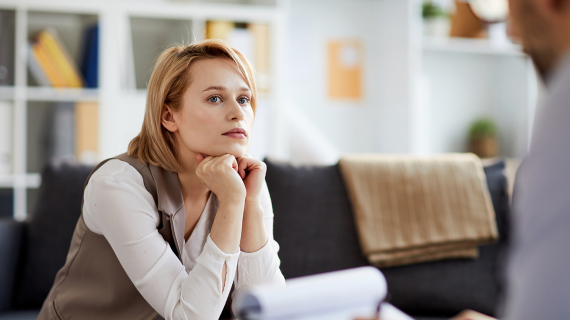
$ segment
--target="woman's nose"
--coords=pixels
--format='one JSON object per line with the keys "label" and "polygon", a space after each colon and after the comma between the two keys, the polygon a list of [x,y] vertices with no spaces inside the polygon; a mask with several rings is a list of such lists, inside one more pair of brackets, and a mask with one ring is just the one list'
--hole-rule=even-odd
{"label": "woman's nose", "polygon": [[237,101],[233,101],[230,105],[231,105],[229,115],[229,119],[232,121],[240,121],[244,119],[245,117],[245,113],[242,108],[242,107]]}

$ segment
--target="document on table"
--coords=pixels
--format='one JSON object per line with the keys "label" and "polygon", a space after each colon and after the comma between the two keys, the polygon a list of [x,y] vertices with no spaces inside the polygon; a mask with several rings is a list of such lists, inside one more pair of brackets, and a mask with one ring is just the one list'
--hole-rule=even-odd
{"label": "document on table", "polygon": [[[357,268],[286,280],[286,287],[279,287],[267,285],[254,286],[245,290],[238,291],[235,302],[237,307],[238,317],[243,320],[253,319],[270,320],[300,319],[305,320],[351,320],[357,318],[375,318],[379,303],[385,299],[387,292],[387,285],[384,276],[377,268],[370,267]],[[380,309],[381,320],[412,320],[408,316],[389,304],[383,303]]]}

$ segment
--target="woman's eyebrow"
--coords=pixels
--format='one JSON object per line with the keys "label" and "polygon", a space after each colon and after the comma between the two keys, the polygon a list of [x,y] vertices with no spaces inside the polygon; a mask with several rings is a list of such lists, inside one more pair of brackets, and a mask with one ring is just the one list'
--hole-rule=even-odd
{"label": "woman's eyebrow", "polygon": [[211,90],[225,91],[226,89],[225,87],[221,86],[211,86],[207,88],[203,91],[203,92]]}
{"label": "woman's eyebrow", "polygon": [[[211,86],[207,88],[203,91],[203,92],[211,90],[225,91],[227,90],[226,87],[220,86]],[[247,87],[242,87],[238,90],[243,91],[249,91],[251,90]]]}

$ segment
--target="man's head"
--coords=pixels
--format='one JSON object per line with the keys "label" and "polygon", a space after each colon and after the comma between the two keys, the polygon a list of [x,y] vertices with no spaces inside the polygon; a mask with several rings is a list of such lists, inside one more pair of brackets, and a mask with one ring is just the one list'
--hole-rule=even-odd
{"label": "man's head", "polygon": [[565,53],[570,52],[570,0],[510,0],[511,22],[510,28],[513,35],[521,40],[525,52],[530,55],[542,76],[546,75],[563,56]]}

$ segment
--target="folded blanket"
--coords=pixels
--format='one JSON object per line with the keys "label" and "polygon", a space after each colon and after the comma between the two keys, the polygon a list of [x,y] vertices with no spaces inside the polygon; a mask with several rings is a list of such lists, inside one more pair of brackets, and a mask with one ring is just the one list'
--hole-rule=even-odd
{"label": "folded blanket", "polygon": [[478,254],[477,246],[493,242],[497,239],[497,229],[494,212],[483,169],[480,159],[472,154],[450,154],[428,157],[422,157],[370,154],[343,155],[339,164],[352,205],[362,250],[370,263],[379,267],[385,267],[452,258],[476,258]]}

